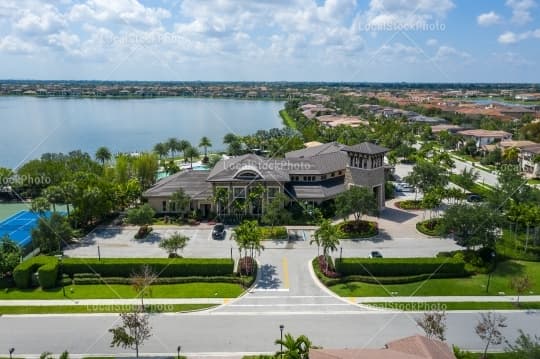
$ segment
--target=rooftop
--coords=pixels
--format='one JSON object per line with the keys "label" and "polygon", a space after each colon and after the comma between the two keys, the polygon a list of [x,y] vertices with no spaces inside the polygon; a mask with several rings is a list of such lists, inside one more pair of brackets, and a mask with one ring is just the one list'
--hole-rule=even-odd
{"label": "rooftop", "polygon": [[210,171],[206,170],[184,170],[170,176],[166,177],[159,181],[152,187],[143,193],[143,196],[147,198],[156,197],[169,197],[180,188],[184,189],[185,193],[194,199],[206,199],[212,196],[212,192],[211,185],[205,181]]}
{"label": "rooftop", "polygon": [[472,129],[470,130],[466,130],[460,131],[457,133],[465,136],[484,137],[504,138],[507,137],[511,137],[511,134],[507,132],[503,131],[496,131],[480,129]]}

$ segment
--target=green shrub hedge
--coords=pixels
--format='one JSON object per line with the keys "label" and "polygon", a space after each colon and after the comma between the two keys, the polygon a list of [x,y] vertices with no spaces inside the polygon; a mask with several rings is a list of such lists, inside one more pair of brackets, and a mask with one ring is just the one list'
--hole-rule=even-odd
{"label": "green shrub hedge", "polygon": [[37,270],[38,275],[38,279],[40,286],[44,289],[55,288],[58,277],[58,270],[59,268],[58,261],[48,261],[48,262],[40,266]]}
{"label": "green shrub hedge", "polygon": [[149,265],[160,277],[219,276],[229,276],[233,274],[234,268],[234,263],[231,259],[181,258],[108,258],[100,260],[96,259],[68,258],[63,260],[63,272],[71,276],[80,273],[85,273],[94,272],[103,277],[129,277],[135,272],[139,271],[142,265]]}
{"label": "green shrub hedge", "polygon": [[347,221],[337,224],[337,227],[340,233],[340,238],[345,239],[354,239],[369,238],[378,235],[378,226],[377,222],[366,221],[362,220],[357,221]]}
{"label": "green shrub hedge", "polygon": [[465,268],[465,261],[453,258],[375,258],[371,259],[361,258],[344,258],[335,260],[336,271],[343,276],[359,275],[362,276],[387,277],[395,277],[412,276],[424,274],[438,273],[458,277],[469,275]]}
{"label": "green shrub hedge", "polygon": [[17,288],[21,289],[25,289],[30,287],[32,282],[32,276],[37,270],[40,275],[38,268],[43,266],[47,266],[46,267],[42,274],[44,275],[44,280],[43,284],[40,277],[40,284],[50,285],[50,280],[52,275],[54,271],[53,267],[56,267],[57,271],[58,261],[57,257],[45,256],[38,256],[30,259],[21,263],[14,269],[13,276]]}
{"label": "green shrub hedge", "polygon": [[286,239],[288,238],[288,234],[286,228],[282,226],[276,226],[274,227],[260,227],[263,240],[264,239]]}

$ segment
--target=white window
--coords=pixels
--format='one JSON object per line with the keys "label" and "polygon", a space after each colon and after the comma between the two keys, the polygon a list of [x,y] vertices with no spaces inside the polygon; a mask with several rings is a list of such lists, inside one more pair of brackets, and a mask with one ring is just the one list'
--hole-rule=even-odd
{"label": "white window", "polygon": [[233,195],[234,199],[245,199],[246,197],[246,188],[244,187],[233,187]]}
{"label": "white window", "polygon": [[271,200],[277,197],[277,196],[280,192],[280,188],[278,187],[268,187],[267,190],[267,196],[268,200]]}

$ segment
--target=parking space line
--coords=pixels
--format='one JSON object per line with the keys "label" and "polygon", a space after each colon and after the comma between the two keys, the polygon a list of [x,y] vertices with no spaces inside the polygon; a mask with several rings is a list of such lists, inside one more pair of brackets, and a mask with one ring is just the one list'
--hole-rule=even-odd
{"label": "parking space line", "polygon": [[283,278],[283,282],[284,288],[289,289],[289,284],[290,286],[289,279],[288,266],[288,262],[286,257],[283,257],[282,262]]}

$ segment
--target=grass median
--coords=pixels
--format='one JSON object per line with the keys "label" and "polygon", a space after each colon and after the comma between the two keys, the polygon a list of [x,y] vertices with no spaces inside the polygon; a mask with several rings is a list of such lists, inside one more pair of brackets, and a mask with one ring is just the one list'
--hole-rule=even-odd
{"label": "grass median", "polygon": [[[399,296],[475,296],[498,295],[503,292],[506,295],[516,295],[515,291],[510,288],[510,283],[511,279],[517,276],[522,276],[526,274],[531,278],[540,278],[540,263],[536,262],[512,261],[506,261],[499,264],[491,276],[489,289],[489,293],[485,292],[488,280],[488,274],[480,274],[465,278],[439,279],[430,279],[425,281],[402,284],[387,284],[383,285],[358,282],[351,282],[334,285],[329,287],[333,292],[343,297],[378,297]],[[525,294],[540,294],[540,282],[535,280],[533,283],[533,287],[530,292]]]}
{"label": "grass median", "polygon": [[522,302],[519,307],[515,303],[509,302],[424,302],[420,303],[416,302],[394,302],[390,303],[382,302],[376,302],[374,303],[360,303],[363,305],[367,305],[382,309],[406,311],[439,311],[444,310],[446,311],[461,310],[536,310],[540,309],[540,302]]}
{"label": "grass median", "polygon": [[[137,297],[132,285],[121,285],[117,284],[105,285],[104,284],[94,285],[89,284],[87,285],[70,285],[65,287],[66,296],[64,298],[62,288],[46,289],[37,288],[29,289],[20,289],[12,288],[0,291],[0,300],[18,300],[31,299],[33,300],[62,299],[129,299]],[[151,292],[145,298],[235,298],[242,294],[244,290],[240,285],[228,283],[202,283],[196,282],[194,283],[155,285],[151,285]]]}
{"label": "grass median", "polygon": [[[42,314],[75,314],[108,313],[115,313],[128,312],[134,306],[128,305],[79,305],[75,306],[0,306],[0,315]],[[207,309],[217,306],[214,304],[159,304],[157,305],[151,304],[145,306],[147,312],[152,313],[177,312],[183,312]]]}

